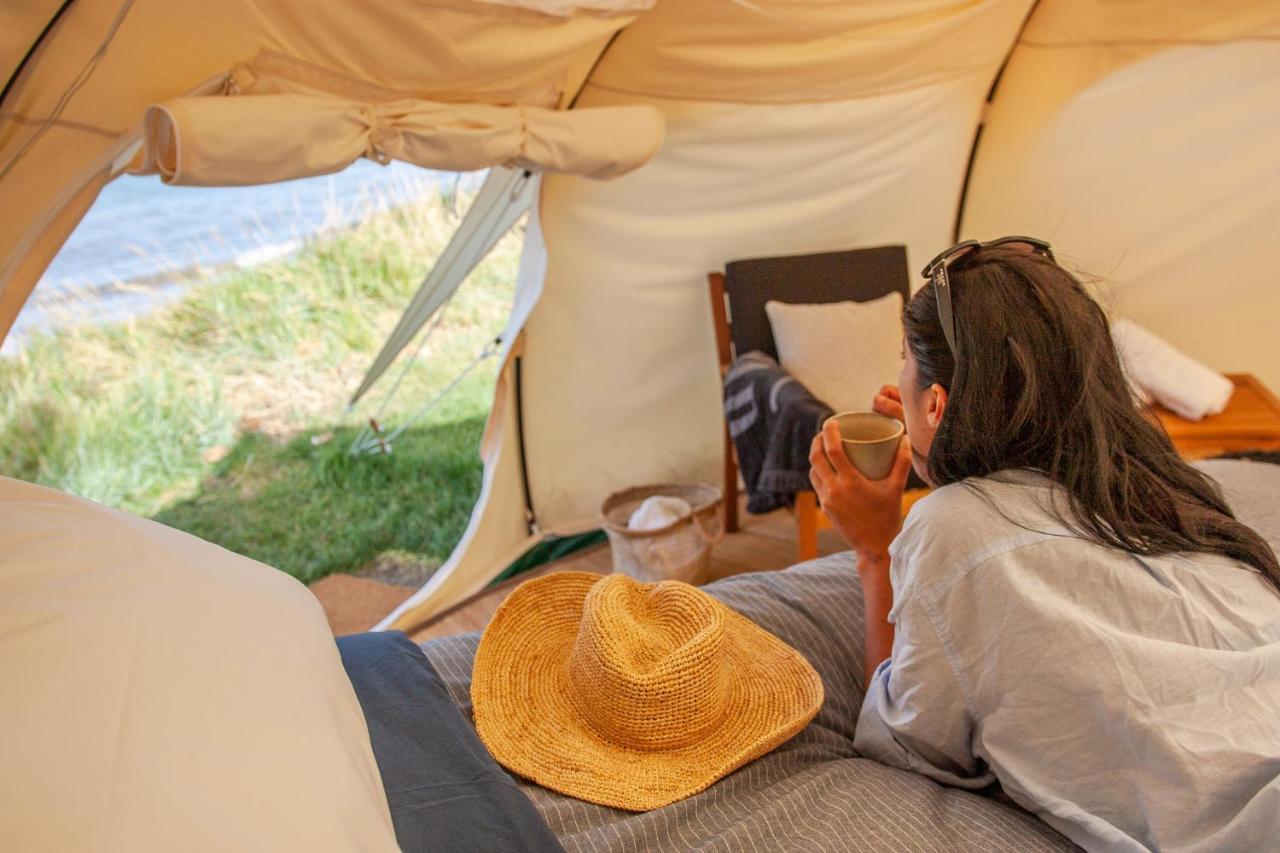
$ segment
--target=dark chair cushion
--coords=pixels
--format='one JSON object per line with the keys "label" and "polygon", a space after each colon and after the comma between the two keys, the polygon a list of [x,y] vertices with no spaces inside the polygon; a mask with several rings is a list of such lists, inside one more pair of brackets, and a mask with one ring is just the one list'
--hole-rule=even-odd
{"label": "dark chair cushion", "polygon": [[728,297],[735,357],[753,350],[761,350],[776,359],[778,355],[764,305],[769,300],[798,304],[810,304],[846,301],[870,301],[896,291],[902,294],[905,303],[909,295],[906,248],[901,244],[852,250],[781,257],[746,259],[729,262],[725,268],[725,286]]}

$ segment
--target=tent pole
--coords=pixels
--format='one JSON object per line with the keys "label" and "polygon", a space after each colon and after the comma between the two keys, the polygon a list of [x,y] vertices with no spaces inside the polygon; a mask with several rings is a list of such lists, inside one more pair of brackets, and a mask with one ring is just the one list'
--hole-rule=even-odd
{"label": "tent pole", "polygon": [[538,529],[532,503],[525,449],[522,380],[522,357],[518,355],[514,357],[514,395],[517,441],[517,452],[519,460],[526,520],[528,531],[531,535],[537,535]]}
{"label": "tent pole", "polygon": [[604,57],[622,32],[621,28],[613,33],[598,54],[584,77],[578,89],[569,100],[565,109],[571,109],[576,106],[578,101]]}
{"label": "tent pole", "polygon": [[49,20],[41,32],[31,45],[6,82],[0,94],[0,109],[2,109],[4,102],[36,52],[72,4],[73,0],[65,0]]}
{"label": "tent pole", "polygon": [[1039,4],[1040,0],[1035,0],[1026,14],[1013,40],[1009,49],[992,79],[983,108],[983,113],[976,128],[961,188],[954,220],[952,238],[953,243],[959,242],[969,186],[973,168],[985,125],[987,109],[992,102],[1001,79],[1013,53],[1017,47],[1028,24]]}
{"label": "tent pole", "polygon": [[961,228],[970,181],[978,150],[985,125],[985,108],[984,113],[975,130],[973,142],[971,146],[959,197],[952,232],[952,244],[959,243]]}

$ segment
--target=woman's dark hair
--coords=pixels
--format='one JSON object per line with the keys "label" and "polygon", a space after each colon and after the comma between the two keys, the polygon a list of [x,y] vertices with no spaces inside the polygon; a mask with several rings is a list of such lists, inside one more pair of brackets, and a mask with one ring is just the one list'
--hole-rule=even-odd
{"label": "woman's dark hair", "polygon": [[904,312],[906,342],[916,362],[920,389],[936,383],[948,389],[948,404],[928,454],[928,475],[937,486],[1016,468],[1038,469],[1066,488],[1071,518],[1062,519],[1080,535],[1096,542],[1138,554],[1155,555],[1184,551],[1224,554],[1256,568],[1280,591],[1280,564],[1264,538],[1235,518],[1213,479],[1180,459],[1163,429],[1137,406],[1121,367],[1104,312],[1076,278],[1047,257],[996,247],[963,257],[949,268],[958,358],[953,355],[942,332],[932,282],[916,293]]}

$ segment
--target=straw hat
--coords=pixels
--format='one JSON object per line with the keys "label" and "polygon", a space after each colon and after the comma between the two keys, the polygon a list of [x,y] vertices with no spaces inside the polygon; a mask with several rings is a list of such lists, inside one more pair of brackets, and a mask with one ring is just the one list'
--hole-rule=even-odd
{"label": "straw hat", "polygon": [[821,678],[797,651],[700,590],[679,581],[642,584],[622,574],[559,572],[521,584],[501,605],[484,633],[475,658],[471,692],[478,735],[502,766],[545,787],[594,803],[635,811],[654,809],[701,791],[721,777],[792,738],[815,716],[824,699]]}

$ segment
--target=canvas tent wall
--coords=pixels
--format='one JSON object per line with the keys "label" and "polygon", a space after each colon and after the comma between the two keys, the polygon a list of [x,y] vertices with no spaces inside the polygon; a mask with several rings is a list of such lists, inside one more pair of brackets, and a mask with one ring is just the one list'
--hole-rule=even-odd
{"label": "canvas tent wall", "polygon": [[[537,537],[593,527],[600,498],[622,485],[672,479],[714,479],[721,463],[719,396],[703,274],[732,258],[903,242],[916,266],[961,233],[980,237],[1022,231],[1047,236],[1061,255],[1113,280],[1116,306],[1221,370],[1249,370],[1280,387],[1280,353],[1266,334],[1280,304],[1269,270],[1280,207],[1280,109],[1271,93],[1280,71],[1280,13],[1274,0],[1206,4],[1185,0],[872,0],[838,3],[797,0],[666,0],[639,2],[425,0],[421,4],[262,2],[208,4],[75,0],[52,28],[6,99],[0,134],[0,195],[27,201],[0,210],[0,324],[5,328],[54,251],[112,171],[126,166],[145,108],[223,80],[238,63],[307,63],[306,82],[342,80],[356,100],[398,97],[549,109],[626,107],[656,110],[666,123],[664,148],[646,166],[609,182],[546,174],[526,242],[510,344],[483,444],[485,483],[463,542],[430,582],[385,623],[408,628],[482,587]],[[7,11],[0,61],[13,68],[59,5],[31,2]],[[96,52],[117,19],[121,22],[105,54]],[[986,97],[1007,58],[992,102]]]}
{"label": "canvas tent wall", "polygon": [[963,214],[963,236],[1005,233],[1047,234],[1078,266],[1111,282],[1103,292],[1113,306],[1221,370],[1258,373],[1271,388],[1280,388],[1280,348],[1274,342],[1280,295],[1269,267],[1276,261],[1280,229],[1280,3],[1177,4],[1173,3],[1044,3],[1030,21],[991,106]]}

